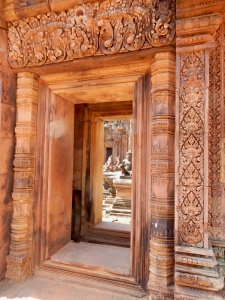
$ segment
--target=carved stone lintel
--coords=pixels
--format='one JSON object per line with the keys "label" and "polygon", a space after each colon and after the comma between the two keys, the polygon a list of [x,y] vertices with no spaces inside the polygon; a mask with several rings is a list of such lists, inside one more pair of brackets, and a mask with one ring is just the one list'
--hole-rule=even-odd
{"label": "carved stone lintel", "polygon": [[18,73],[17,84],[17,112],[16,135],[16,146],[14,164],[14,184],[12,197],[13,199],[13,215],[11,228],[11,237],[10,252],[7,258],[7,271],[5,277],[13,280],[20,281],[24,280],[32,273],[32,248],[33,222],[34,174],[35,145],[36,129],[36,118],[38,79],[36,75],[28,72]]}
{"label": "carved stone lintel", "polygon": [[129,3],[125,0],[119,2],[115,0],[84,4],[62,12],[58,14],[52,12],[21,20],[12,22],[8,24],[8,42],[9,46],[8,59],[12,68],[22,68],[28,66],[38,66],[72,60],[89,56],[115,54],[115,53],[135,51],[148,48],[168,45],[173,42],[175,33],[175,0],[167,1],[149,1],[144,4],[133,0]]}

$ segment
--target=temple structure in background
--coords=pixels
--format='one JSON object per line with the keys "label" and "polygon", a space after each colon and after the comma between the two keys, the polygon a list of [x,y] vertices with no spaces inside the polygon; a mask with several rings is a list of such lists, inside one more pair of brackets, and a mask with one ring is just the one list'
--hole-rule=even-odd
{"label": "temple structure in background", "polygon": [[132,149],[132,121],[130,120],[118,120],[116,121],[105,121],[104,126],[104,163],[107,161],[108,157],[112,155],[112,160],[115,165],[119,156],[122,160],[126,157],[126,153],[130,150]]}
{"label": "temple structure in background", "polygon": [[[112,291],[139,298],[147,297],[151,300],[222,300],[225,274],[225,117],[225,0],[84,0],[2,0],[0,4],[0,280],[24,281],[31,276],[49,277],[68,282]],[[118,181],[114,179],[119,203],[128,185],[131,192],[131,224],[109,224],[102,219],[102,201],[103,165],[110,155],[114,166],[119,155],[123,160],[132,149],[132,183],[124,169]],[[97,249],[98,256],[94,261],[91,249]],[[106,263],[112,261],[118,264],[115,270]],[[110,258],[103,262],[102,250]]]}

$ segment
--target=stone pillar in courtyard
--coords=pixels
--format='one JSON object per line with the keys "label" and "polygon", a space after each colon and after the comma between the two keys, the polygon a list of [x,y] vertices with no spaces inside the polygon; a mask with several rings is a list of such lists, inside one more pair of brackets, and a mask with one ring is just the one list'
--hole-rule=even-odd
{"label": "stone pillar in courtyard", "polygon": [[208,239],[208,217],[209,175],[209,58],[210,52],[214,46],[214,37],[222,19],[220,14],[211,14],[185,19],[177,20],[177,50],[176,69],[177,79],[176,84],[177,88],[176,99],[176,137],[175,148],[176,172],[175,183],[176,187],[175,198],[175,234],[175,299],[224,299],[219,293],[224,284],[224,280],[218,270],[216,260],[211,246]]}
{"label": "stone pillar in courtyard", "polygon": [[151,212],[152,216],[150,248],[150,270],[149,283],[150,299],[155,299],[159,296],[159,292],[163,292],[165,299],[173,299],[174,260],[174,141],[175,119],[174,113],[175,105],[175,53],[169,52],[163,52],[155,54],[155,62],[151,65],[152,79],[152,87],[151,91],[152,95],[152,150],[151,161],[152,169]]}
{"label": "stone pillar in courtyard", "polygon": [[35,156],[36,124],[37,97],[38,95],[38,78],[35,74],[27,72],[18,73],[17,82],[17,116],[15,132],[16,134],[16,145],[14,161],[14,172],[13,201],[13,212],[11,228],[11,237],[10,252],[7,258],[7,271],[5,277],[17,281],[21,281],[27,278],[32,273],[32,247],[33,225],[34,174]]}

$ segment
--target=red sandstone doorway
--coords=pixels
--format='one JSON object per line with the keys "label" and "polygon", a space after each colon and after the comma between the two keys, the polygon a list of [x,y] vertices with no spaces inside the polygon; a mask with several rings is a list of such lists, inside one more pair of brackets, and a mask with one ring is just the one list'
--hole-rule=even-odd
{"label": "red sandstone doorway", "polygon": [[[68,78],[66,73],[60,80],[64,83],[63,93],[59,92],[59,87],[57,87],[57,95],[53,94],[56,92],[54,85],[59,85],[55,80],[54,76],[42,76],[41,88],[41,92],[39,96],[38,124],[37,151],[38,154],[36,179],[39,184],[36,188],[35,212],[39,211],[39,219],[35,218],[34,257],[34,266],[39,267],[50,256],[56,252],[70,241],[69,217],[71,214],[71,185],[72,171],[71,164],[67,163],[72,159],[73,131],[73,126],[74,110],[71,98],[71,89],[65,88],[65,84],[68,85]],[[133,100],[134,122],[134,167],[135,169],[133,189],[133,221],[131,235],[131,275],[137,284],[146,290],[148,281],[149,245],[150,212],[149,209],[150,191],[148,178],[149,174],[150,166],[149,162],[145,159],[150,151],[149,139],[150,133],[150,89],[149,85],[150,79],[147,75],[140,76],[140,73],[145,74],[148,69],[147,65],[130,65],[128,69],[125,66],[121,76],[121,68],[119,71],[120,75],[118,78],[118,71],[110,69],[108,80],[115,81],[115,85],[120,85],[122,79],[127,82],[122,82],[123,86],[122,94],[117,96],[118,103],[111,102],[111,105],[117,105],[121,99]],[[58,115],[65,124],[65,128],[69,129],[65,135],[58,137],[53,125],[52,133],[57,135],[55,137],[49,136],[52,122],[58,122]],[[92,73],[92,84],[95,83],[95,87],[100,94],[99,98],[105,97],[106,103],[111,100],[105,96],[105,88],[109,90],[110,82],[106,83],[102,90],[98,79],[97,85]],[[61,171],[59,160],[67,166],[67,172]],[[91,166],[87,164],[86,168],[82,169],[84,175]],[[86,114],[84,119],[87,125],[90,125]],[[87,189],[82,189],[85,198],[87,196]],[[93,97],[89,97],[90,103],[94,103]],[[93,181],[87,178],[88,184],[93,184]],[[57,197],[53,196],[54,191],[58,190]],[[62,197],[63,201],[55,200],[59,198],[59,193]],[[90,188],[90,194],[92,198],[94,194]],[[46,82],[51,87],[51,91],[45,84]],[[57,211],[56,207],[60,207],[61,212]],[[97,217],[91,213],[90,218]],[[55,201],[59,201],[58,205],[54,205]],[[93,209],[91,202],[89,209]],[[86,222],[85,217],[81,222]],[[107,70],[103,69],[106,75]],[[118,89],[119,94],[122,91]],[[149,114],[145,114],[147,110]],[[69,91],[68,95],[65,94]]]}

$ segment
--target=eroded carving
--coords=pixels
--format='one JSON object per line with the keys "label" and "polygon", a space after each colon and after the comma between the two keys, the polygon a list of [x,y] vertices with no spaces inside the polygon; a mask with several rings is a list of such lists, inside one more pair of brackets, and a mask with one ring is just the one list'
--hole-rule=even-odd
{"label": "eroded carving", "polygon": [[53,12],[12,22],[8,24],[8,40],[9,48],[8,59],[12,68],[20,68],[28,66],[38,66],[46,64],[57,63],[94,55],[114,54],[120,52],[134,51],[147,48],[164,46],[172,43],[175,33],[175,0],[165,1],[156,0],[150,1],[142,1],[108,0],[101,3],[84,4],[83,6],[77,6],[67,12],[62,11],[59,15]]}

